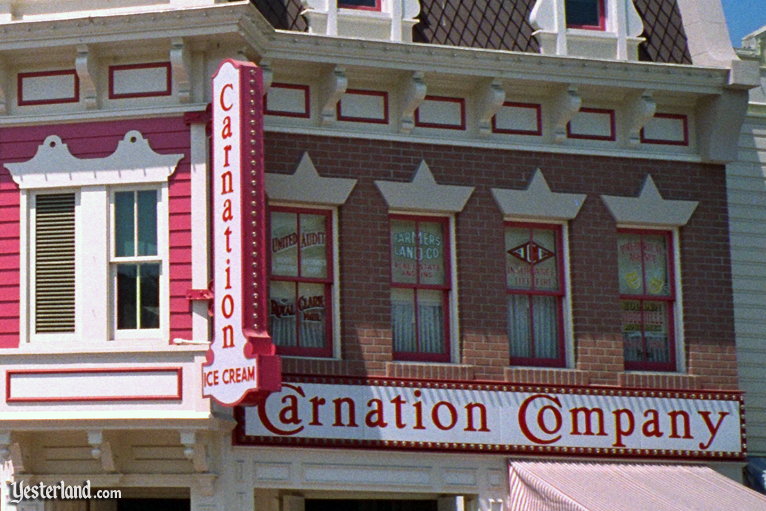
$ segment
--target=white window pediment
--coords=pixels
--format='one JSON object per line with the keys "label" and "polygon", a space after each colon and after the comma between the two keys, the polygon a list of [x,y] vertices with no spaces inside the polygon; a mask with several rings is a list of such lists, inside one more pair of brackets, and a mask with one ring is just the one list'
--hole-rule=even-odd
{"label": "white window pediment", "polygon": [[698,201],[666,200],[661,196],[651,176],[648,174],[638,197],[623,197],[602,195],[602,199],[617,223],[627,225],[673,227],[681,227],[686,225],[698,205]]}
{"label": "white window pediment", "polygon": [[579,194],[559,193],[551,191],[549,186],[541,170],[537,168],[526,190],[517,190],[493,188],[492,194],[505,217],[556,220],[570,220],[576,217],[586,198],[586,194]]}
{"label": "white window pediment", "polygon": [[158,154],[151,148],[148,141],[139,131],[131,130],[120,141],[114,153],[104,158],[78,158],[72,155],[67,145],[56,135],[49,135],[38,148],[33,158],[24,162],[5,164],[11,174],[13,180],[22,189],[77,187],[97,185],[117,185],[166,182],[175,170],[184,154]]}
{"label": "white window pediment", "polygon": [[275,201],[340,206],[344,204],[356,184],[357,180],[345,178],[333,178],[320,176],[313,163],[307,151],[302,157],[294,173],[288,175],[284,174],[266,173],[265,178],[266,192],[270,200]]}
{"label": "white window pediment", "polygon": [[412,211],[448,213],[456,213],[461,212],[474,190],[474,187],[438,184],[425,161],[422,161],[411,182],[406,183],[376,180],[376,185],[386,201],[390,210]]}

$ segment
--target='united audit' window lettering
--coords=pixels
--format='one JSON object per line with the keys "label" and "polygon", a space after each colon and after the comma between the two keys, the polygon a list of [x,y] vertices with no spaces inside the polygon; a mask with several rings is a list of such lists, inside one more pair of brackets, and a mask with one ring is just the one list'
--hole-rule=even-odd
{"label": "'united audit' window lettering", "polygon": [[160,277],[162,269],[162,262],[158,252],[157,235],[157,222],[158,194],[157,190],[141,190],[114,192],[113,249],[112,261],[114,284],[116,331],[158,329],[160,325]]}
{"label": "'united audit' window lettering", "polygon": [[618,234],[619,285],[624,345],[625,368],[644,370],[675,370],[674,310],[675,294],[673,282],[673,258],[672,237],[670,232],[661,231],[622,230]]}
{"label": "'united audit' window lettering", "polygon": [[568,28],[579,28],[595,30],[605,30],[605,19],[604,0],[565,0],[566,22]]}
{"label": "'united audit' window lettering", "polygon": [[505,254],[508,334],[510,346],[511,364],[518,365],[551,366],[565,366],[563,323],[563,308],[564,288],[561,226],[555,225],[510,223],[505,225]]}
{"label": "'united audit' window lettering", "polygon": [[394,358],[402,360],[448,361],[450,357],[449,344],[449,318],[448,307],[450,284],[448,231],[448,218],[393,216],[390,218],[391,240],[391,307]]}
{"label": "'united audit' window lettering", "polygon": [[270,253],[271,265],[270,294],[270,332],[279,352],[285,355],[332,356],[331,313],[332,258],[331,215],[330,210],[309,210],[271,207]]}

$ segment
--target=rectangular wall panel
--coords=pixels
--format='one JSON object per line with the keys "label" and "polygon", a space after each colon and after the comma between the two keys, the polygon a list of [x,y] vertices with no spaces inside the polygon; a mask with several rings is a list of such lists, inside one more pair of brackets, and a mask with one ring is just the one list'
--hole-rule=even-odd
{"label": "rectangular wall panel", "polygon": [[615,114],[614,110],[590,108],[582,108],[569,123],[567,127],[567,132],[568,138],[577,139],[600,140],[606,140],[611,141],[615,140]]}
{"label": "rectangular wall panel", "polygon": [[538,136],[542,135],[541,106],[536,104],[505,102],[493,118],[492,129],[494,133],[528,135]]}
{"label": "rectangular wall panel", "polygon": [[23,106],[79,102],[79,81],[75,70],[62,70],[54,71],[19,73],[17,82],[18,92],[18,105]]}
{"label": "rectangular wall panel", "polygon": [[305,85],[278,83],[273,83],[269,89],[265,99],[265,114],[272,115],[289,117],[310,118],[310,91],[309,86]]}
{"label": "rectangular wall panel", "polygon": [[641,142],[648,144],[681,145],[685,146],[689,144],[688,135],[688,119],[686,115],[666,114],[658,113],[647,123],[641,131]]}
{"label": "rectangular wall panel", "polygon": [[435,96],[426,96],[426,97],[415,112],[415,125],[419,127],[465,130],[466,126],[465,101],[461,98],[455,98]]}
{"label": "rectangular wall panel", "polygon": [[171,94],[172,88],[171,68],[169,61],[159,63],[152,63],[116,66],[109,66],[109,99],[115,99],[158,96],[166,96]]}
{"label": "rectangular wall panel", "polygon": [[384,124],[388,123],[388,93],[381,91],[355,90],[346,90],[346,92],[338,103],[337,108],[337,118],[341,121],[361,122],[370,123]]}

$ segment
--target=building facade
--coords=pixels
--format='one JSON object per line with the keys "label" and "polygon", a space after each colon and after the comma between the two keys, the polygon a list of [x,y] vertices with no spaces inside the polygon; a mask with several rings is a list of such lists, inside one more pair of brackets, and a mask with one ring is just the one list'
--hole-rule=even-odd
{"label": "building facade", "polygon": [[[697,509],[722,502],[765,510],[764,500],[721,475],[740,479],[745,451],[743,407],[737,375],[726,165],[737,157],[737,141],[750,90],[759,82],[755,65],[739,59],[729,45],[719,1],[657,0],[435,2],[428,0],[214,2],[210,0],[128,1],[103,4],[19,0],[5,3],[1,17],[0,194],[0,366],[6,391],[0,407],[0,448],[4,480],[121,489],[122,499],[14,502],[10,486],[2,489],[6,509],[153,509],[319,511],[326,508],[470,510],[539,509],[538,495],[569,506],[567,498],[608,498],[626,473],[642,490],[641,498],[658,510],[667,498]],[[229,317],[227,238],[211,235],[219,211],[210,204],[218,179],[210,155],[233,126],[211,122],[208,104],[230,107],[224,91],[213,93],[209,81],[226,59],[257,63],[264,95],[249,98],[254,112],[262,107],[266,203],[242,203],[265,213],[265,255],[268,287],[269,345],[281,359],[281,388],[235,409],[202,397],[209,343],[219,335],[210,315]],[[259,379],[246,371],[221,376],[230,380]]]}

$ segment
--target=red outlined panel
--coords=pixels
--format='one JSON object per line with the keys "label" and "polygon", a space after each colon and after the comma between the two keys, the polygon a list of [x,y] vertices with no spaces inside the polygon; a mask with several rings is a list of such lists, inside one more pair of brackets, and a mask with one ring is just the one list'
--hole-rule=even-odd
{"label": "red outlined panel", "polygon": [[337,105],[337,120],[342,121],[357,122],[379,124],[387,124],[389,120],[388,92],[383,91],[378,91],[354,89],[348,89]]}
{"label": "red outlined panel", "polygon": [[[545,386],[483,381],[466,382],[407,379],[285,375],[282,392],[271,396],[257,407],[237,408],[233,445],[278,445],[282,446],[482,453],[554,456],[584,456],[655,459],[745,459],[743,395],[739,392],[685,391],[592,386]],[[667,433],[657,436],[657,426]]]}
{"label": "red outlined panel", "polygon": [[[183,393],[183,370],[179,367],[142,367],[140,368],[121,368],[41,369],[7,370],[6,375],[6,402],[11,403],[80,402],[119,401],[181,401]],[[158,376],[173,380],[172,392],[142,393],[129,394],[136,377],[148,378],[147,387],[156,387]],[[112,388],[126,392],[103,393],[103,388],[109,388],[111,378]],[[26,393],[22,396],[24,379],[28,380]],[[44,390],[58,389],[56,394]],[[30,393],[29,388],[34,388],[35,394]]]}
{"label": "red outlined panel", "polygon": [[460,98],[437,96],[426,96],[423,101],[415,112],[415,126],[419,127],[458,130],[466,130],[466,121],[465,100]]}
{"label": "red outlined panel", "polygon": [[310,118],[310,87],[307,85],[280,83],[272,83],[264,99],[264,113],[268,115],[301,118]]}
{"label": "red outlined panel", "polygon": [[75,70],[45,71],[39,72],[19,73],[17,76],[18,106],[44,105],[68,103],[75,103],[79,101],[79,79]]}
{"label": "red outlined panel", "polygon": [[573,139],[616,141],[615,116],[615,111],[611,109],[587,108],[581,108],[574,118],[567,125],[567,137]]}
{"label": "red outlined panel", "polygon": [[641,143],[650,144],[666,145],[689,146],[688,116],[680,114],[658,113],[641,129],[640,136]]}
{"label": "red outlined panel", "polygon": [[523,103],[513,102],[505,102],[492,119],[492,133],[506,134],[540,136],[542,135],[542,109],[540,104]]}
{"label": "red outlined panel", "polygon": [[121,65],[109,66],[109,99],[119,99],[164,96],[172,95],[172,79],[171,66],[169,62],[158,62],[127,65]]}

